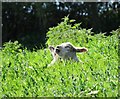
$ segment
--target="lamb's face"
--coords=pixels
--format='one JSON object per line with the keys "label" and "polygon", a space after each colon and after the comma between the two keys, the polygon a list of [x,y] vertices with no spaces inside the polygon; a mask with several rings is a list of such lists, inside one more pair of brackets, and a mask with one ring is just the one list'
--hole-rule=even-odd
{"label": "lamb's face", "polygon": [[55,60],[59,57],[65,59],[72,59],[76,61],[78,61],[78,59],[76,55],[76,52],[81,52],[79,53],[88,51],[87,48],[83,47],[83,48],[73,46],[71,43],[67,42],[66,43],[62,43],[62,44],[55,46],[57,47],[49,46],[49,48],[53,56],[54,61]]}
{"label": "lamb's face", "polygon": [[55,51],[60,57],[66,58],[72,56],[70,55],[74,56],[72,55],[76,53],[76,50],[71,43],[67,42],[68,43],[63,43],[60,45],[56,46]]}

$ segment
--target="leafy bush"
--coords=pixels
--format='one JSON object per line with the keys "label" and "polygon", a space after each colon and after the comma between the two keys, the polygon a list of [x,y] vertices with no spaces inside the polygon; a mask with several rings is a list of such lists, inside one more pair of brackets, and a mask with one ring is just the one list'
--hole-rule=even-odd
{"label": "leafy bush", "polygon": [[51,45],[57,45],[64,42],[72,42],[75,46],[76,44],[80,46],[81,45],[85,45],[88,40],[88,35],[91,34],[92,34],[91,29],[88,30],[84,29],[80,29],[80,23],[76,24],[73,25],[73,26],[70,24],[76,20],[69,20],[69,18],[67,17],[65,17],[63,23],[62,21],[59,25],[58,23],[58,26],[51,28],[49,30],[47,34],[47,37],[50,39],[48,39],[46,44]]}
{"label": "leafy bush", "polygon": [[21,49],[21,45],[16,41],[17,42],[9,42],[5,44],[3,48],[0,52],[2,56],[2,62],[1,66],[2,70],[2,78],[1,76],[2,84],[1,89],[2,93],[0,95],[2,97],[22,97],[20,96],[27,97],[49,96],[66,97],[64,96],[73,97],[117,97],[118,95],[118,34],[120,33],[119,29],[115,31],[111,31],[113,35],[109,36],[105,36],[104,34],[97,34],[93,36],[91,31],[90,29],[88,30],[79,28],[80,24],[76,24],[72,25],[70,24],[75,20],[69,20],[69,18],[65,17],[63,22],[62,22],[55,27],[51,28],[50,29],[47,34],[48,40],[46,43],[48,45],[56,45],[65,42],[70,42],[76,46],[84,46],[88,48],[89,49],[87,53],[82,54],[78,54],[78,57],[85,63],[83,64],[69,61],[57,62],[52,66],[51,67],[47,67],[50,62],[51,62],[52,58],[52,57],[48,49],[43,49],[35,51],[30,51],[26,49]]}

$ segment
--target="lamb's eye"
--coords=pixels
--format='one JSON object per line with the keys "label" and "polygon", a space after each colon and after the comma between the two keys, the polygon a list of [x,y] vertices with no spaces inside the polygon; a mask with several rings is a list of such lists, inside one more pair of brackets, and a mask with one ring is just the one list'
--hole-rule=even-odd
{"label": "lamb's eye", "polygon": [[65,48],[70,48],[70,46],[65,46]]}

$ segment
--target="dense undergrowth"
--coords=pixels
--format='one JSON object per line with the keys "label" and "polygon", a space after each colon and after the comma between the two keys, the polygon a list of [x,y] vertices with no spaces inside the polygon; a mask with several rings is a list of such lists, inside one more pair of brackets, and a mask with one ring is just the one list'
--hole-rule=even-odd
{"label": "dense undergrowth", "polygon": [[98,34],[92,35],[91,29],[88,30],[80,28],[80,24],[76,24],[72,25],[70,24],[75,21],[73,20],[69,20],[68,17],[65,17],[63,22],[62,22],[57,26],[52,28],[51,27],[47,34],[48,41],[47,39],[46,45],[53,45],[55,46],[64,42],[70,42],[74,45],[88,48],[88,52],[86,53],[81,54],[77,54],[80,60],[81,59],[84,63],[84,64],[68,61],[56,62],[53,66],[49,67],[47,67],[50,62],[51,62],[52,58],[52,57],[48,48],[35,51],[30,51],[25,48],[22,48],[22,46],[18,41],[12,42],[8,42],[4,44],[2,50],[1,49],[0,53],[2,60],[1,64],[0,65],[2,69],[1,81],[1,91],[0,96],[3,97],[40,97],[44,96],[51,97],[55,96],[60,97],[117,97],[118,95],[118,35],[120,32],[120,30],[112,31],[112,35],[110,36],[106,36],[103,34]]}

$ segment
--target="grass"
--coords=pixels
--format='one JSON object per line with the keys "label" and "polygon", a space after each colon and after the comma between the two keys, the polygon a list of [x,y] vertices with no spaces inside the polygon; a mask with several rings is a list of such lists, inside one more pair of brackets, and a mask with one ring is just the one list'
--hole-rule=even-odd
{"label": "grass", "polygon": [[69,21],[68,17],[66,17],[63,22],[62,22],[55,27],[51,28],[50,29],[47,34],[48,39],[46,45],[55,45],[68,41],[72,43],[76,46],[84,46],[88,48],[90,50],[86,53],[81,54],[77,54],[80,60],[81,59],[84,63],[84,64],[68,61],[57,62],[52,66],[51,67],[47,67],[50,62],[51,62],[52,58],[52,57],[48,48],[44,49],[39,49],[36,51],[30,51],[25,48],[21,48],[22,45],[17,41],[13,42],[9,42],[5,43],[3,48],[0,52],[0,54],[2,57],[2,63],[0,63],[1,69],[2,67],[1,84],[1,88],[2,94],[1,92],[0,97],[43,97],[41,96],[49,97],[53,96],[60,97],[117,97],[118,95],[118,34],[120,33],[119,29],[115,31],[112,31],[112,35],[110,36],[106,36],[103,34],[95,34],[93,37],[91,30],[82,29],[77,27],[81,24],[75,24],[73,27],[72,25],[68,23],[73,21]]}

